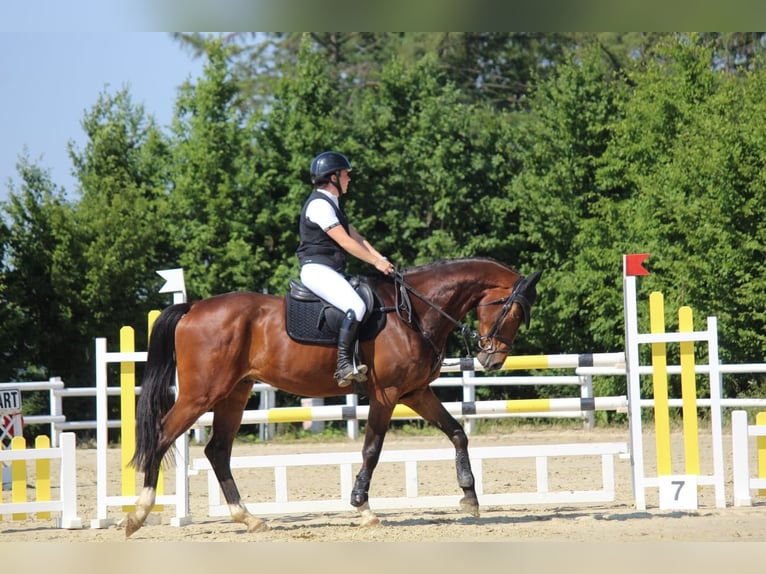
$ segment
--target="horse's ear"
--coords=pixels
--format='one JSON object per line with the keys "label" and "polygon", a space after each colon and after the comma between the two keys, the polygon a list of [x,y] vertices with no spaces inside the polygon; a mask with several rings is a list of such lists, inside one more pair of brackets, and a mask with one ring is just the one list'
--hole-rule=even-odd
{"label": "horse's ear", "polygon": [[526,278],[528,283],[533,286],[537,284],[543,272],[542,270],[537,270],[528,277]]}
{"label": "horse's ear", "polygon": [[514,287],[514,291],[511,297],[511,301],[519,303],[523,311],[526,327],[529,328],[531,317],[531,306],[535,303],[537,295],[536,286],[542,274],[541,269],[531,274],[530,276],[519,279]]}

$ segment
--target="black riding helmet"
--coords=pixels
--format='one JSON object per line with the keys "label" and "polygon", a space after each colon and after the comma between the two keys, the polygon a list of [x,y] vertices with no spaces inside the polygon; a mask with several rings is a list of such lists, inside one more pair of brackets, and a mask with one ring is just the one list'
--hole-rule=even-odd
{"label": "black riding helmet", "polygon": [[332,151],[327,151],[320,154],[313,159],[311,163],[310,170],[311,181],[313,185],[323,185],[329,182],[331,174],[338,174],[342,170],[352,170],[350,162],[343,154]]}

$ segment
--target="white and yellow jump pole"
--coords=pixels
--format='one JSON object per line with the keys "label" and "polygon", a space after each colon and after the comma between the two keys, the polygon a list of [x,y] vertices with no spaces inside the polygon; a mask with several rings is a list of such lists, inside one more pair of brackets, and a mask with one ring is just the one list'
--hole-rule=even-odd
{"label": "white and yellow jump pole", "polygon": [[[713,486],[715,491],[715,505],[720,508],[725,507],[724,473],[721,408],[721,373],[719,368],[717,326],[716,317],[707,317],[707,330],[694,332],[692,312],[688,306],[679,308],[679,332],[665,333],[663,294],[655,292],[650,295],[650,333],[639,333],[636,292],[636,277],[650,274],[642,265],[649,254],[636,254],[623,256],[623,272],[626,362],[628,389],[632,475],[636,509],[646,510],[646,490],[653,487],[659,489],[659,506],[663,509],[696,509],[698,505],[698,486]],[[710,420],[713,461],[713,471],[704,475],[700,469],[696,374],[694,346],[697,342],[707,343],[708,351]],[[679,344],[680,359],[684,452],[684,467],[672,463],[670,433],[668,371],[666,352],[666,344]],[[651,345],[656,463],[656,477],[647,476],[642,428],[642,405],[646,402],[641,395],[640,364],[639,346],[643,344]]]}

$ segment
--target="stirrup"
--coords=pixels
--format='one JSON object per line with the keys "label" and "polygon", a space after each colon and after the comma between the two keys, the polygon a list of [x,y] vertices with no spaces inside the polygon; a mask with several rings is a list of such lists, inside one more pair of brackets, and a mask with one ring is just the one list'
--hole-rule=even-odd
{"label": "stirrup", "polygon": [[336,381],[339,387],[343,388],[348,386],[354,382],[363,383],[367,381],[367,377],[368,367],[364,364],[360,364],[360,365],[352,367],[348,372],[343,375],[340,371],[336,371],[335,376]]}

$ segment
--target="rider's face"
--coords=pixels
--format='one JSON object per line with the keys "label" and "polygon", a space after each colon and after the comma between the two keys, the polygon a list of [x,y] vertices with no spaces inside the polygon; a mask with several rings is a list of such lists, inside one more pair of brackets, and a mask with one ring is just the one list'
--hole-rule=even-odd
{"label": "rider's face", "polygon": [[349,184],[351,180],[350,170],[345,170],[345,169],[340,171],[339,184],[341,188],[343,194],[347,193]]}

